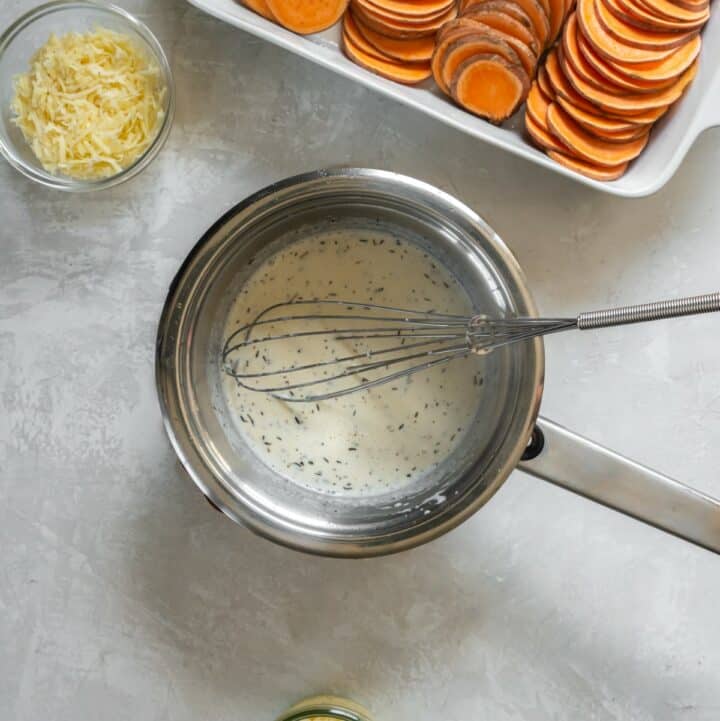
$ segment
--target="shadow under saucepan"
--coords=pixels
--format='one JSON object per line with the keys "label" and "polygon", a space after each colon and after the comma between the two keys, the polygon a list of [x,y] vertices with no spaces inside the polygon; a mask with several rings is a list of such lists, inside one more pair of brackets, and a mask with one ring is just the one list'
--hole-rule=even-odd
{"label": "shadow under saucepan", "polygon": [[[221,707],[236,708],[251,697],[253,708],[267,708],[268,720],[299,697],[327,691],[356,698],[382,711],[382,718],[408,718],[420,698],[429,712],[447,711],[452,719],[480,697],[487,698],[487,708],[522,713],[522,719],[547,719],[536,689],[544,687],[553,699],[569,703],[580,694],[588,699],[582,711],[596,712],[599,719],[613,718],[604,702],[611,693],[618,708],[637,708],[639,695],[657,687],[654,668],[637,663],[632,690],[616,678],[628,648],[598,631],[615,623],[611,614],[592,629],[583,628],[583,611],[573,614],[558,609],[578,583],[556,578],[557,596],[537,581],[548,562],[532,544],[549,522],[541,513],[533,520],[531,510],[515,512],[529,482],[514,477],[493,502],[458,530],[426,546],[392,557],[359,561],[316,558],[281,548],[242,529],[209,506],[179,468],[169,497],[154,496],[156,505],[134,520],[130,532],[135,548],[121,572],[128,593],[150,613],[136,620],[150,645],[171,650],[165,662],[181,688],[199,687]],[[666,678],[663,698],[692,697],[693,689],[686,677]],[[557,523],[561,524],[575,501],[560,492]],[[569,533],[557,536],[558,554],[578,529],[569,524]],[[468,686],[463,698],[448,695],[451,679],[453,689]],[[604,688],[593,688],[592,674],[604,679]],[[628,561],[638,554],[631,545],[626,548]]]}

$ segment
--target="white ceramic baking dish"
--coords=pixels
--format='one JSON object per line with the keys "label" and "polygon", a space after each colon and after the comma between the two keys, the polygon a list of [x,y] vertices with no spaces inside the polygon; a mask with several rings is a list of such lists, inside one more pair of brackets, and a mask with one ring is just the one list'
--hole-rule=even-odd
{"label": "white ceramic baking dish", "polygon": [[720,9],[716,9],[705,29],[700,70],[693,84],[680,103],[656,125],[647,148],[621,179],[611,182],[598,182],[559,166],[531,145],[523,134],[522,111],[501,127],[494,126],[458,108],[437,90],[431,80],[417,87],[407,87],[382,78],[358,66],[346,58],[339,47],[340,26],[312,36],[300,36],[288,31],[248,10],[234,0],[188,0],[191,4],[216,17],[363,84],[477,138],[604,192],[626,197],[643,197],[659,190],[672,176],[698,135],[708,128],[720,125]]}

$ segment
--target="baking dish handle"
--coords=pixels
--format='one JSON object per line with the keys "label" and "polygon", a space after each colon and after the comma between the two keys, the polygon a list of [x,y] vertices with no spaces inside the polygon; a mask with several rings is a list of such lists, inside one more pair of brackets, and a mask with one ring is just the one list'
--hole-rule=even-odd
{"label": "baking dish handle", "polygon": [[718,73],[714,83],[712,83],[704,104],[700,109],[698,116],[697,123],[698,131],[701,132],[707,129],[720,126],[720,73]]}
{"label": "baking dish handle", "polygon": [[519,469],[714,552],[720,554],[720,501],[715,499],[624,457],[576,434],[544,418],[540,417]]}

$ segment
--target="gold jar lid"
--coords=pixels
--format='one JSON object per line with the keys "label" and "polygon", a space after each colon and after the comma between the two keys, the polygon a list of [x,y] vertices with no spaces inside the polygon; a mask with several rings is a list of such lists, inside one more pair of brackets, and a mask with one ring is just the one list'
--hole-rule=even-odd
{"label": "gold jar lid", "polygon": [[276,720],[279,721],[372,721],[368,711],[360,705],[352,701],[334,696],[323,695],[305,699],[296,704]]}

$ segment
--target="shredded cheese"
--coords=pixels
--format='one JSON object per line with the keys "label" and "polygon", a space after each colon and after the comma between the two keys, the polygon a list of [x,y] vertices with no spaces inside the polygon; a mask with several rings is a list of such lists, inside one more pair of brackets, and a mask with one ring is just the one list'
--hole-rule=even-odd
{"label": "shredded cheese", "polygon": [[166,92],[158,67],[131,38],[110,30],[100,28],[84,34],[72,33],[60,37],[53,35],[32,57],[30,71],[15,78],[15,94],[11,104],[15,122],[40,162],[48,172],[92,180],[112,176],[135,162],[155,139],[164,119],[164,100]]}

